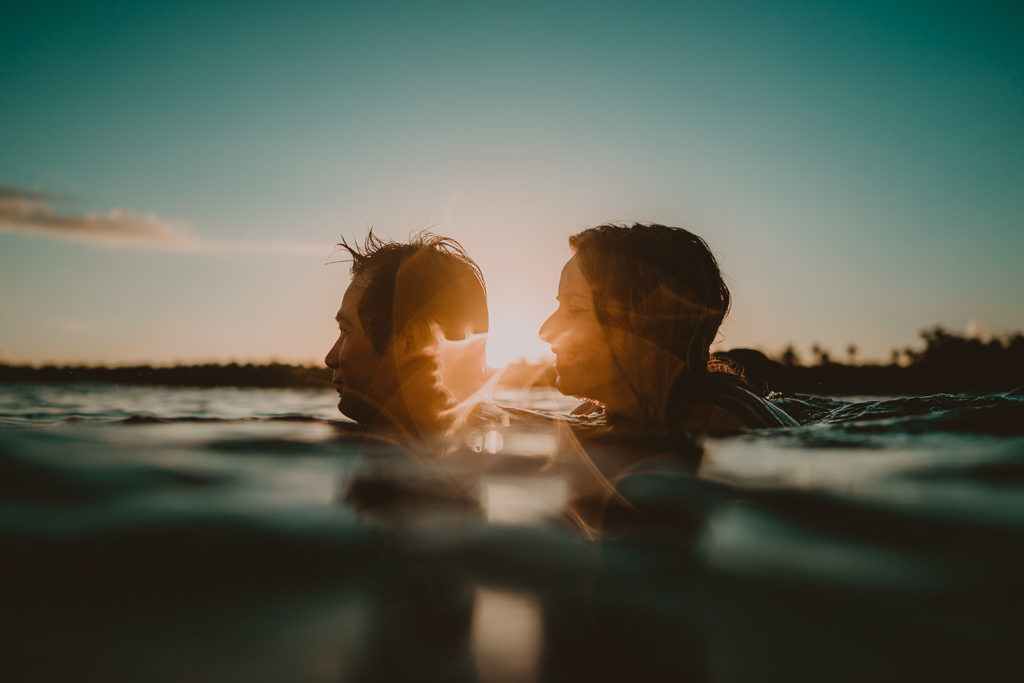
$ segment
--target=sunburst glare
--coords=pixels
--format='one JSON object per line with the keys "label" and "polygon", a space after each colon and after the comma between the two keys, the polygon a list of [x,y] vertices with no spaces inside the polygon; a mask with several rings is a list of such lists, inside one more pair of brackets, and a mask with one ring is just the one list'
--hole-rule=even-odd
{"label": "sunburst glare", "polygon": [[492,310],[487,346],[487,362],[490,367],[501,368],[522,359],[533,362],[550,360],[551,356],[548,346],[540,340],[537,333],[543,318],[536,318],[511,311]]}

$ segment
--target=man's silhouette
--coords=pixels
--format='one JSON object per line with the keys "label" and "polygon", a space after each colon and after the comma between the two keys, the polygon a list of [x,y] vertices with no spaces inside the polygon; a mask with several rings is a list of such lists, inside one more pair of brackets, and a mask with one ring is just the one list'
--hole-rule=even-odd
{"label": "man's silhouette", "polygon": [[408,243],[386,242],[370,233],[361,247],[342,242],[339,246],[352,255],[352,279],[336,316],[340,335],[325,358],[340,396],[339,411],[361,424],[402,431],[407,438],[421,438],[448,428],[454,418],[451,409],[479,388],[486,377],[485,336],[489,326],[485,287],[480,270],[455,240],[421,232]]}

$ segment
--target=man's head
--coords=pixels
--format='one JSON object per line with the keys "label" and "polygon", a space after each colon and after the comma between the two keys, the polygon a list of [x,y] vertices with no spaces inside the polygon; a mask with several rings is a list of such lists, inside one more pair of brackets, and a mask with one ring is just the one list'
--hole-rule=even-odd
{"label": "man's head", "polygon": [[441,340],[461,341],[488,331],[486,292],[480,270],[455,240],[421,232],[408,243],[386,242],[369,233],[362,246],[354,246],[343,240],[339,246],[352,254],[352,280],[336,317],[340,333],[324,362],[334,370],[333,381],[340,394],[339,410],[360,423],[371,423],[382,417],[402,423],[411,412],[421,417],[437,412],[437,392],[448,388],[438,384],[440,373],[438,356],[431,345]]}

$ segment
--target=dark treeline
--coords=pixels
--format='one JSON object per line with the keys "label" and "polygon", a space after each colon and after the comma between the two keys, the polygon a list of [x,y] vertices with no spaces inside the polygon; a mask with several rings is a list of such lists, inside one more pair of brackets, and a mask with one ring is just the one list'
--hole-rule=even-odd
{"label": "dark treeline", "polygon": [[[103,367],[99,366],[40,366],[0,364],[0,383],[53,383],[86,382],[146,385],[207,387],[235,386],[242,387],[308,387],[312,388],[331,387],[332,370],[322,366],[300,366],[277,363],[243,365],[231,363],[225,364],[182,365],[164,367],[138,366]],[[522,361],[502,369],[498,384],[511,387],[553,386],[555,378],[554,367],[546,364],[533,364]]]}
{"label": "dark treeline", "polygon": [[[734,349],[717,355],[742,369],[748,382],[764,392],[775,391],[787,393],[903,395],[940,393],[1002,391],[1024,386],[1024,333],[984,340],[962,336],[937,327],[921,332],[923,347],[894,350],[889,364],[855,364],[856,348],[852,345],[846,349],[847,363],[835,362],[827,351],[814,344],[812,348],[815,364],[804,365],[792,346],[773,359],[755,349]],[[118,367],[0,365],[0,382],[92,382],[204,387],[225,386],[258,387],[331,387],[331,370],[324,367],[287,365],[279,363],[261,365],[232,363],[163,367],[140,366]],[[510,365],[503,372],[498,384],[514,387],[553,386],[555,377],[553,366],[521,362]]]}
{"label": "dark treeline", "polygon": [[94,382],[127,384],[208,387],[227,386],[254,387],[331,387],[331,371],[325,367],[299,366],[277,363],[260,365],[231,363],[227,364],[182,365],[169,367],[133,366],[112,367],[54,366],[0,365],[0,382]]}
{"label": "dark treeline", "polygon": [[763,391],[841,395],[865,394],[890,395],[1004,391],[1024,386],[1024,334],[1018,333],[986,340],[958,335],[938,326],[921,332],[923,348],[894,349],[889,364],[855,364],[856,346],[847,347],[847,363],[834,362],[829,352],[816,345],[811,349],[817,363],[804,366],[791,346],[774,359],[754,349],[736,349],[720,354],[742,367],[748,383]]}

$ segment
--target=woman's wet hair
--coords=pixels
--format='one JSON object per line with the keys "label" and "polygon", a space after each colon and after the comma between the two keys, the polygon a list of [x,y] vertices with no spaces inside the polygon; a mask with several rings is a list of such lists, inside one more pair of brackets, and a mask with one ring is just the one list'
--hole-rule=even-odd
{"label": "woman's wet hair", "polygon": [[700,383],[710,371],[730,371],[729,367],[717,362],[710,354],[710,347],[730,306],[731,297],[716,260],[704,240],[688,230],[656,224],[636,224],[630,225],[605,224],[574,234],[568,241],[593,292],[595,313],[604,330],[621,375],[631,386],[646,415],[662,419],[671,388],[668,384],[681,375],[688,376],[690,386]]}
{"label": "woman's wet hair", "polygon": [[395,335],[436,324],[448,340],[461,340],[472,334],[487,333],[489,324],[485,285],[480,269],[456,240],[424,231],[415,235],[407,242],[386,241],[376,236],[371,229],[362,245],[351,244],[343,238],[337,246],[352,255],[352,277],[363,277],[367,283],[358,307],[360,322],[376,351],[381,354]]}

